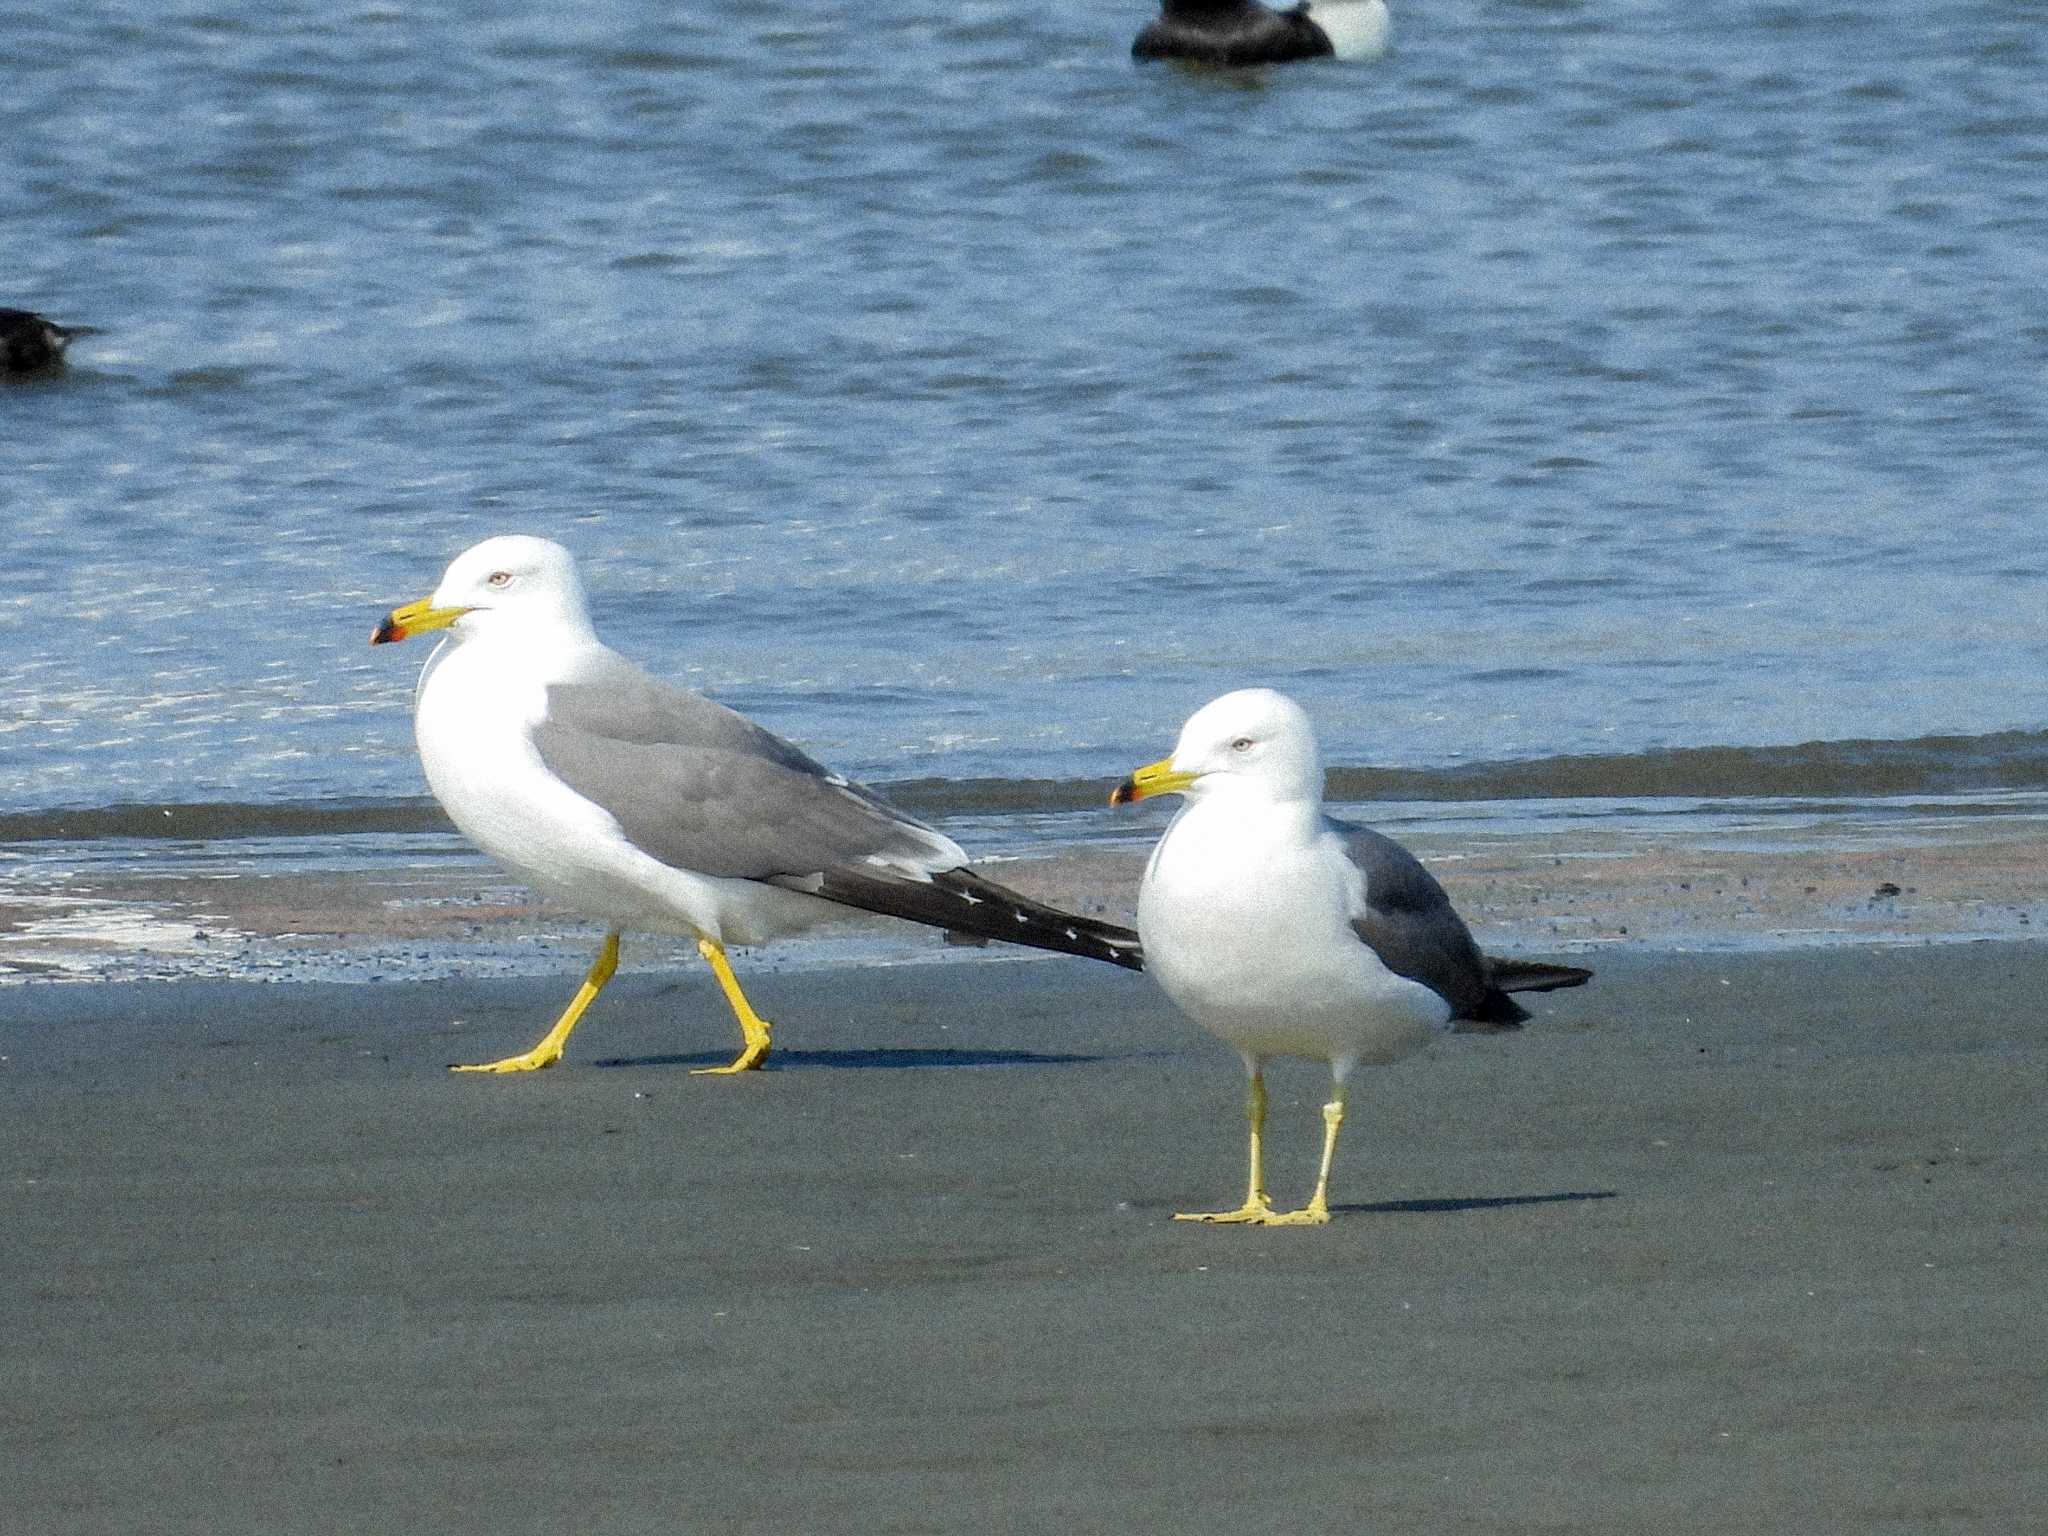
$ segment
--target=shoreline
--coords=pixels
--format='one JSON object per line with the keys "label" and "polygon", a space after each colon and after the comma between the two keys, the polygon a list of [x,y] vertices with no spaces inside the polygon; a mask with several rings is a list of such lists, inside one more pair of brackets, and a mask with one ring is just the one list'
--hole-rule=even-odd
{"label": "shoreline", "polygon": [[[2048,930],[2048,830],[2034,814],[1806,819],[1648,816],[1579,822],[1566,829],[1412,826],[1412,807],[1387,807],[1381,824],[1419,854],[1489,949],[1586,955],[1638,949],[1739,950],[2028,938]],[[554,974],[586,966],[598,931],[572,914],[539,904],[517,883],[451,838],[437,836],[415,846],[380,842],[328,858],[295,841],[278,853],[234,842],[128,852],[91,847],[74,858],[0,856],[0,991],[25,981],[91,982],[186,978],[359,981]],[[1074,910],[1128,922],[1144,860],[1165,819],[1128,822],[1129,837],[1004,855],[975,838],[980,868],[1031,895]],[[930,963],[960,956],[934,932],[849,912],[847,920],[757,951],[755,963],[780,970]],[[696,963],[684,941],[642,937],[627,947],[627,970],[667,969]]]}
{"label": "shoreline", "polygon": [[[453,1077],[444,1063],[525,1046],[562,1003],[561,979],[336,985],[194,982],[13,988],[0,1034],[0,1121],[9,1127],[0,1290],[14,1317],[0,1462],[13,1520],[46,1536],[141,1528],[161,1533],[704,1531],[1275,1533],[1340,1525],[1444,1532],[1855,1529],[2009,1532],[2048,1500],[2039,1449],[2048,1348],[2035,1324],[2048,1294],[2048,1135],[2039,1113],[2048,945],[1982,943],[1721,953],[1605,952],[1591,987],[1530,999],[1537,1017],[1514,1036],[1459,1037],[1355,1081],[1328,1229],[1226,1230],[1173,1223],[1171,1212],[1236,1198],[1243,1172],[1242,1076],[1230,1052],[1177,1017],[1144,978],[1075,961],[759,974],[748,986],[778,1031],[771,1070],[732,1080],[689,1076],[735,1043],[709,975],[621,976],[554,1071],[516,1079]],[[1295,1203],[1311,1180],[1323,1071],[1275,1066],[1268,1172],[1276,1200]]]}

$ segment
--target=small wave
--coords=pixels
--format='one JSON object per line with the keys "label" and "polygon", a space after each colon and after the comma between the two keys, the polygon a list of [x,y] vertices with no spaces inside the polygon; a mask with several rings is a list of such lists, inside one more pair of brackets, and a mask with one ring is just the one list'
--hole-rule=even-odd
{"label": "small wave", "polygon": [[1627,754],[1593,754],[1415,769],[1337,768],[1330,775],[1330,798],[1340,800],[1514,800],[1556,798],[1868,798],[1913,795],[1946,795],[2048,788],[2048,732],[2014,731],[1975,736],[1933,736],[1897,741],[1849,740],[1778,746],[1672,748]]}
{"label": "small wave", "polygon": [[[1433,803],[1668,800],[1862,801],[2048,790],[2048,732],[2014,731],[1974,736],[1932,736],[1900,741],[1850,740],[1777,746],[1684,747],[1625,754],[1589,754],[1412,768],[1336,766],[1328,774],[1328,799],[1334,803]],[[0,814],[0,843],[142,839],[201,840],[332,837],[377,834],[453,833],[450,822],[432,799],[417,797],[337,802],[128,804]],[[984,778],[877,781],[872,786],[905,812],[932,819],[1030,817],[1103,809],[1112,781],[1108,778]]]}

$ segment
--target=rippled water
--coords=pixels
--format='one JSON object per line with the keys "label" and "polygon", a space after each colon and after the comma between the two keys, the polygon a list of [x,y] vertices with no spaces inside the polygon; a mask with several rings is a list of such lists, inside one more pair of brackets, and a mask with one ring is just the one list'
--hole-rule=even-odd
{"label": "rippled water", "polygon": [[0,388],[0,794],[17,814],[125,803],[386,804],[423,793],[405,715],[422,648],[366,649],[378,613],[429,590],[449,555],[489,532],[545,531],[580,550],[603,630],[623,650],[757,714],[840,767],[872,779],[1101,781],[1161,753],[1192,706],[1250,680],[1301,694],[1337,763],[1407,768],[1860,738],[1882,743],[2040,727],[2048,640],[2040,503],[2048,430],[2048,124],[2042,4],[1439,3],[1399,10],[1389,58],[1224,77],[1130,63],[1145,3],[509,6],[108,3],[0,9],[11,63],[0,107],[0,300],[99,327],[63,378]]}

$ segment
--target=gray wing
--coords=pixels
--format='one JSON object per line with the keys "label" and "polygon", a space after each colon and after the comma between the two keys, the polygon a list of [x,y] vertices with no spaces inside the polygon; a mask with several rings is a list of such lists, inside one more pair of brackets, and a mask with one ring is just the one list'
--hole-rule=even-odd
{"label": "gray wing", "polygon": [[893,809],[865,788],[831,773],[793,745],[701,695],[663,683],[610,652],[566,681],[548,686],[546,717],[534,732],[535,746],[549,771],[614,817],[633,844],[664,863],[711,876],[754,879],[801,878],[838,869],[920,881],[929,874],[965,864],[965,855],[949,838]]}
{"label": "gray wing", "polygon": [[1490,965],[1439,883],[1405,848],[1376,831],[1330,819],[1329,824],[1344,840],[1346,853],[1365,877],[1365,910],[1351,920],[1354,931],[1397,974],[1431,988],[1451,1005],[1454,1018],[1494,1024],[1519,1023],[1528,1014],[1493,983]]}

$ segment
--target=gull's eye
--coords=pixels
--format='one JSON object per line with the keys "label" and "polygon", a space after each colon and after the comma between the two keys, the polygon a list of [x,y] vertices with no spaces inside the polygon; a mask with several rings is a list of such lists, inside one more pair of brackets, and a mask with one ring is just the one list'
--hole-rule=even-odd
{"label": "gull's eye", "polygon": [[1231,744],[1231,751],[1242,754],[1250,751],[1255,743],[1248,737],[1238,737]]}
{"label": "gull's eye", "polygon": [[492,573],[487,579],[486,585],[495,589],[501,589],[509,585],[513,581],[512,573],[501,570]]}

